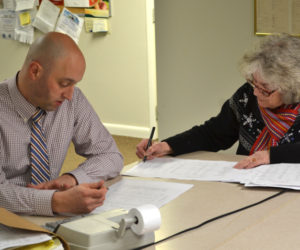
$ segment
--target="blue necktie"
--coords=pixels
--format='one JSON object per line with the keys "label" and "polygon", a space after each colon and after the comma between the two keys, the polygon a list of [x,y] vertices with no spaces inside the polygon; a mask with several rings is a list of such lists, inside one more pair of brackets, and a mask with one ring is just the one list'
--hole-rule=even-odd
{"label": "blue necktie", "polygon": [[41,125],[39,122],[44,115],[45,111],[41,109],[37,109],[36,113],[32,117],[31,140],[31,183],[36,185],[37,184],[48,181],[50,180],[50,176],[49,163],[47,148],[44,135],[42,131]]}

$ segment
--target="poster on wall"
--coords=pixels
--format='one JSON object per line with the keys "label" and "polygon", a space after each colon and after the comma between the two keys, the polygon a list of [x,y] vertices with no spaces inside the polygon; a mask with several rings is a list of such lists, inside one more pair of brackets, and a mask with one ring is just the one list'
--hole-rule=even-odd
{"label": "poster on wall", "polygon": [[77,43],[78,43],[83,24],[83,19],[81,18],[77,15],[69,11],[68,9],[64,8],[61,13],[57,22],[57,24],[55,30],[55,31],[67,34]]}
{"label": "poster on wall", "polygon": [[86,8],[84,12],[89,12],[91,16],[102,17],[110,17],[111,15],[111,5],[110,0],[64,0],[64,6],[67,7],[73,7]]}
{"label": "poster on wall", "polygon": [[[56,5],[64,5],[64,0],[48,0],[51,2]],[[39,0],[39,4],[41,4],[42,0]]]}

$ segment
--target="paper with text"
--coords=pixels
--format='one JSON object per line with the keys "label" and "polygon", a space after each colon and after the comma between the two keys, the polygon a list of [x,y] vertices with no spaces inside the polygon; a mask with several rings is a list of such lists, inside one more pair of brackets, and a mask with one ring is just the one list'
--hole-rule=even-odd
{"label": "paper with text", "polygon": [[219,161],[193,160],[182,159],[178,158],[157,158],[150,161],[141,162],[131,169],[125,172],[124,175],[138,176],[143,177],[151,177],[170,178],[188,180],[216,181],[239,182],[245,182],[249,177],[252,171],[243,171],[232,168],[237,162]]}
{"label": "paper with text", "polygon": [[53,31],[57,21],[60,10],[59,7],[55,6],[53,3],[48,0],[43,0],[36,15],[36,17],[33,23],[33,26],[45,33],[47,33]]}
{"label": "paper with text", "polygon": [[190,180],[209,181],[236,182],[244,184],[247,186],[257,186],[280,187],[300,190],[300,164],[272,164],[260,166],[250,169],[238,169],[232,168],[237,162],[217,161],[191,160],[176,158],[157,158],[150,161],[141,162],[123,174],[132,176],[149,177],[169,178]]}
{"label": "paper with text", "polygon": [[190,184],[185,184],[179,183],[158,181],[142,180],[134,180],[125,178],[109,187],[104,204],[103,206],[99,207],[92,212],[95,213],[99,213],[99,212],[122,208],[127,210],[143,205],[148,204],[152,204],[160,208],[183,193],[189,190],[194,185]]}
{"label": "paper with text", "polygon": [[32,9],[35,5],[35,0],[17,0],[16,3],[16,5],[15,10],[18,11]]}
{"label": "paper with text", "polygon": [[69,9],[64,8],[61,13],[58,19],[55,31],[60,32],[61,32],[68,35],[77,43],[79,42],[80,32],[81,34],[83,23],[83,19],[78,16],[79,15],[74,14],[68,10]]}
{"label": "paper with text", "polygon": [[265,165],[260,167],[259,171],[260,170],[248,184],[249,186],[253,184],[255,185],[270,186],[270,185],[280,187],[289,187],[295,189],[300,189],[300,164],[285,164],[283,163],[281,164]]}
{"label": "paper with text", "polygon": [[15,29],[17,26],[17,17],[16,12],[9,10],[0,9],[0,29],[1,37],[7,39],[14,39],[15,37]]}

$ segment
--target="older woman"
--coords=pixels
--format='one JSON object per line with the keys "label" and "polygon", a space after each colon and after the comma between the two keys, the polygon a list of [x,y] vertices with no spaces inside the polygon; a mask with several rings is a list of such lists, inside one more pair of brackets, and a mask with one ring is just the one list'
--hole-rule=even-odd
{"label": "older woman", "polygon": [[252,168],[263,164],[300,162],[300,117],[299,113],[300,105],[300,39],[286,34],[267,36],[254,51],[244,55],[241,64],[241,71],[247,82],[239,88],[233,96],[225,102],[219,114],[207,121],[202,125],[193,127],[189,130],[154,144],[146,151],[147,140],[142,140],[137,146],[137,156],[141,158],[145,155],[150,159],[170,154],[177,155],[200,150],[215,151],[229,148],[238,140],[237,154],[250,155],[235,165],[236,168]]}

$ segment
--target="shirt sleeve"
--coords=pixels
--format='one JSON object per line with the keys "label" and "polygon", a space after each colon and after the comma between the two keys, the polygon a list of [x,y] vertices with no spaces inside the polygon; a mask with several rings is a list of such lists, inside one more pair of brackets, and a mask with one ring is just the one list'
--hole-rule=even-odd
{"label": "shirt sleeve", "polygon": [[86,158],[87,159],[74,170],[69,172],[71,174],[77,179],[78,183],[86,183],[98,181],[101,179],[106,180],[114,177],[118,175],[123,167],[123,158],[117,147],[116,143],[110,134],[101,122],[98,116],[88,101],[79,89],[75,96],[74,94],[75,102],[75,119],[73,139],[72,140],[74,144],[76,153]]}
{"label": "shirt sleeve", "polygon": [[2,156],[3,152],[2,147],[3,147],[2,143],[1,134],[0,135],[0,206],[12,212],[28,214],[34,215],[38,215],[53,216],[52,207],[51,203],[54,190],[38,190],[21,186],[11,183],[6,179],[6,175],[2,169],[4,165],[3,160],[1,159],[5,158]]}
{"label": "shirt sleeve", "polygon": [[1,176],[0,193],[0,206],[5,208],[8,210],[16,213],[20,213],[32,215],[36,215],[53,216],[52,205],[51,200],[52,202],[52,197],[55,190],[39,190],[31,188],[23,187],[8,183],[3,181],[3,176]]}
{"label": "shirt sleeve", "polygon": [[215,152],[219,150],[226,149],[232,146],[236,142],[238,138],[239,128],[238,122],[234,113],[230,106],[229,99],[223,105],[221,111],[217,116],[212,118],[207,121],[202,125],[192,127],[191,129],[184,132],[176,135],[165,140],[169,145],[172,149],[174,153],[173,155],[177,155],[202,150],[210,151]]}

